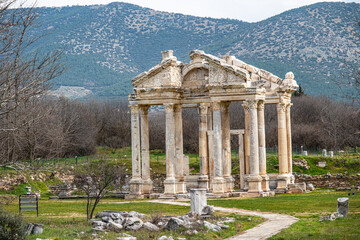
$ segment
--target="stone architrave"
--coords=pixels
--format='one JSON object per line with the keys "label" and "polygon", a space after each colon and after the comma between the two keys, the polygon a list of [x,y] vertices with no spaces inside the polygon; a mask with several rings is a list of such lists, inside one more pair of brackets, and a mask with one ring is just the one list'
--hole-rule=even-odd
{"label": "stone architrave", "polygon": [[174,110],[175,104],[171,103],[167,103],[163,105],[165,106],[166,127],[166,178],[164,182],[164,187],[165,189],[164,194],[166,195],[170,195],[174,196],[176,194],[176,190],[175,167],[175,121]]}
{"label": "stone architrave", "polygon": [[206,193],[206,189],[202,188],[197,188],[199,189],[190,189],[190,198],[191,212],[194,212],[200,215],[202,214],[202,211],[205,206],[207,206],[207,200]]}
{"label": "stone architrave", "polygon": [[342,216],[346,217],[348,216],[349,202],[349,198],[338,198],[337,201],[337,213],[341,214]]}
{"label": "stone architrave", "polygon": [[132,178],[130,181],[130,194],[135,198],[140,197],[143,193],[142,185],[141,172],[140,146],[140,137],[139,114],[139,106],[137,105],[130,105],[131,113],[131,128],[132,150]]}
{"label": "stone architrave", "polygon": [[199,147],[200,169],[200,174],[198,182],[199,182],[199,187],[202,188],[209,189],[209,173],[208,168],[209,170],[208,159],[208,149],[207,128],[208,108],[208,104],[201,103],[199,107]]}
{"label": "stone architrave", "polygon": [[221,194],[224,193],[224,186],[223,169],[223,165],[222,156],[223,158],[222,149],[222,139],[221,118],[221,106],[220,102],[214,102],[213,105],[213,121],[214,151],[214,178],[212,183],[213,185],[213,193],[217,194]]}
{"label": "stone architrave", "polygon": [[148,115],[148,111],[149,107],[150,106],[146,105],[144,106],[140,106],[140,116],[141,122],[140,120],[141,128],[141,150],[142,170],[143,192],[144,193],[148,194],[152,192],[152,181],[150,177],[150,168],[149,147],[149,130]]}

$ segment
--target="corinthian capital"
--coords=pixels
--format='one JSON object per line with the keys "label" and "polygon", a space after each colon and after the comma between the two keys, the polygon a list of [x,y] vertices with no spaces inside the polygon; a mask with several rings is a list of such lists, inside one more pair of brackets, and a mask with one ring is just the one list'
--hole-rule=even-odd
{"label": "corinthian capital", "polygon": [[173,103],[165,103],[164,105],[166,113],[167,112],[174,112],[174,110],[175,104]]}
{"label": "corinthian capital", "polygon": [[264,110],[265,103],[263,103],[265,102],[261,100],[259,101],[258,102],[257,109],[260,110]]}
{"label": "corinthian capital", "polygon": [[277,109],[278,113],[285,113],[287,108],[287,104],[285,103],[278,103],[277,105]]}
{"label": "corinthian capital", "polygon": [[139,105],[129,105],[131,112],[131,114],[138,114],[139,112]]}
{"label": "corinthian capital", "polygon": [[248,100],[246,101],[247,103],[247,107],[250,109],[257,109],[258,105],[258,100]]}

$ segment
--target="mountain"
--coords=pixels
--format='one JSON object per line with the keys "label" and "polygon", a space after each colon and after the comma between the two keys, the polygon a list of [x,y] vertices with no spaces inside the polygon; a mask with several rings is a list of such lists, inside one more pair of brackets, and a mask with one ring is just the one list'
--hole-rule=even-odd
{"label": "mountain", "polygon": [[131,4],[119,2],[106,5],[78,6],[55,8],[36,8],[39,14],[38,27],[32,29],[32,35],[45,35],[34,45],[45,51],[59,49],[65,50],[63,60],[70,69],[52,82],[54,89],[67,89],[77,87],[75,92],[82,88],[92,96],[103,98],[126,96],[131,90],[131,78],[162,61],[160,51],[172,49],[180,61],[189,62],[188,53],[194,49],[200,49],[217,56],[232,55],[248,63],[262,68],[282,77],[289,71],[293,71],[298,82],[303,86],[305,93],[313,95],[332,95],[335,89],[330,79],[342,77],[342,73],[346,73],[347,63],[356,63],[356,53],[360,45],[354,36],[356,29],[356,17],[360,17],[360,4],[352,3],[319,3],[291,10],[257,23],[248,23],[236,20],[205,18],[157,11]]}

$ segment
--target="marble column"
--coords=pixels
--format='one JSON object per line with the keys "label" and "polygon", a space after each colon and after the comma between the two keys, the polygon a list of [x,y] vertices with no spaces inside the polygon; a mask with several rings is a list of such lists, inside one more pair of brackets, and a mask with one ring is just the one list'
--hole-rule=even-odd
{"label": "marble column", "polygon": [[209,189],[208,182],[209,184],[209,180],[208,173],[209,175],[208,167],[209,169],[208,162],[208,150],[207,129],[208,107],[208,105],[202,102],[199,106],[199,147],[200,169],[200,175],[198,180],[200,188],[204,188],[208,190]]}
{"label": "marble column", "polygon": [[293,183],[294,183],[294,179],[295,180],[292,174],[292,147],[291,128],[291,120],[290,109],[292,105],[292,103],[291,103],[286,106],[286,127],[287,141],[287,145],[288,163],[288,173],[290,178],[290,182]]}
{"label": "marble column", "polygon": [[143,193],[141,174],[141,170],[140,147],[140,137],[139,114],[139,106],[137,105],[130,105],[131,113],[131,130],[132,152],[132,178],[130,181],[130,194],[135,198],[140,197]]}
{"label": "marble column", "polygon": [[177,193],[181,194],[186,193],[186,185],[184,177],[184,169],[183,148],[183,134],[182,113],[182,105],[176,105],[175,108],[175,161],[175,167],[176,189],[176,193]]}
{"label": "marble column", "polygon": [[222,159],[223,155],[222,150],[222,132],[221,125],[222,127],[221,120],[221,106],[220,102],[214,102],[213,105],[213,123],[214,145],[214,170],[213,189],[213,193],[217,194],[221,194],[224,193],[224,188],[223,167],[223,163]]}
{"label": "marble column", "polygon": [[141,138],[141,150],[142,170],[143,192],[143,193],[148,194],[152,192],[152,181],[150,177],[150,168],[149,147],[149,129],[148,116],[148,112],[149,106],[145,105],[144,106],[140,106],[140,110]]}
{"label": "marble column", "polygon": [[277,190],[282,190],[286,189],[289,178],[288,173],[288,155],[287,150],[288,146],[287,143],[286,122],[286,104],[284,103],[279,103],[277,104],[278,126],[278,147],[279,169],[279,174],[277,180]]}
{"label": "marble column", "polygon": [[208,169],[209,175],[208,173],[209,179],[209,189],[212,190],[212,182],[214,178],[214,151],[213,146],[214,148],[213,135],[213,124],[212,113],[212,109],[211,104],[208,109],[207,122],[207,127],[208,131],[207,131],[208,151]]}
{"label": "marble column", "polygon": [[259,101],[258,104],[257,108],[258,120],[258,128],[259,148],[259,171],[260,175],[262,178],[262,190],[265,191],[269,191],[269,177],[267,176],[266,167],[266,150],[265,129],[264,109],[264,105],[265,107],[264,101]]}
{"label": "marble column", "polygon": [[249,136],[250,118],[250,114],[247,101],[244,101],[242,105],[244,109],[245,130],[244,137],[244,168],[245,176],[244,174],[245,183],[244,190],[248,191],[248,183],[247,178],[249,177],[250,171],[250,167],[249,169],[250,163],[249,165],[250,153],[250,141]]}
{"label": "marble column", "polygon": [[244,147],[244,134],[240,134],[238,135],[239,149],[238,153],[239,155],[239,159],[240,177],[240,189],[245,189],[245,164]]}
{"label": "marble column", "polygon": [[249,130],[250,152],[250,157],[249,161],[250,169],[250,174],[248,178],[247,178],[249,185],[248,193],[258,193],[262,192],[262,188],[261,184],[262,180],[261,176],[259,174],[259,155],[258,126],[257,109],[257,105],[258,101],[256,100],[248,100],[247,103],[249,111]]}
{"label": "marble column", "polygon": [[233,190],[234,180],[232,176],[231,175],[231,144],[230,125],[230,121],[229,108],[230,102],[223,102],[221,105],[221,113],[222,117],[221,121],[222,127],[222,132],[223,164],[223,175],[225,182],[225,192],[232,192]]}
{"label": "marble column", "polygon": [[165,189],[164,194],[167,195],[172,195],[172,196],[176,194],[176,190],[175,167],[175,117],[174,110],[175,104],[171,103],[167,103],[163,105],[165,106],[166,127],[166,178],[164,182],[164,187]]}

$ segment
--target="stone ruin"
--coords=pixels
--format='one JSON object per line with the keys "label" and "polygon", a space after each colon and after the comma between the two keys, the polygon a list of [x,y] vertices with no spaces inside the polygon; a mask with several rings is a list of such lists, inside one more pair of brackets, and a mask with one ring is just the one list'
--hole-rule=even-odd
{"label": "stone ruin", "polygon": [[[129,198],[157,197],[152,192],[152,181],[150,177],[149,138],[148,109],[152,106],[163,105],[165,109],[166,127],[166,176],[163,197],[176,197],[187,193],[191,183],[193,187],[204,188],[210,193],[217,196],[229,196],[234,195],[234,179],[231,174],[231,148],[230,143],[231,135],[237,135],[239,140],[240,193],[252,196],[268,196],[270,192],[269,181],[266,170],[266,156],[264,107],[269,104],[277,104],[278,126],[279,175],[278,173],[276,191],[285,192],[288,185],[294,182],[292,174],[291,131],[290,115],[291,95],[298,87],[292,72],[287,73],[284,80],[268,72],[245,63],[232,56],[224,56],[222,59],[198,50],[190,51],[190,64],[182,64],[173,54],[172,50],[162,52],[162,59],[161,63],[134,78],[132,82],[134,88],[129,97],[131,112],[132,152],[132,175]],[[189,176],[184,162],[182,124],[182,108],[197,108],[199,112],[199,143],[200,175],[194,181],[194,176]],[[229,106],[234,101],[242,101],[245,117],[245,129],[230,129]]]}

